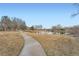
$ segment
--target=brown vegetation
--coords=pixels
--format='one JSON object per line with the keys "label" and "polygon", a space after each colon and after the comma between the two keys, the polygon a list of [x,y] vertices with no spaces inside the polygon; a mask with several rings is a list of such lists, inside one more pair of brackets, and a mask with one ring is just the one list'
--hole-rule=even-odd
{"label": "brown vegetation", "polygon": [[0,32],[0,56],[15,56],[19,54],[23,46],[23,39],[19,32]]}
{"label": "brown vegetation", "polygon": [[59,55],[57,56],[61,55],[62,57],[63,55],[67,56],[72,55],[79,55],[79,51],[78,53],[79,49],[79,43],[78,45],[79,41],[75,39],[72,37],[71,37],[64,35],[55,35],[51,34],[53,35],[44,34],[38,35],[40,34],[36,34],[32,32],[33,33],[28,33],[28,35],[32,36],[34,38],[38,41],[40,42],[40,43],[43,47],[47,55],[52,56],[57,55],[55,56]]}

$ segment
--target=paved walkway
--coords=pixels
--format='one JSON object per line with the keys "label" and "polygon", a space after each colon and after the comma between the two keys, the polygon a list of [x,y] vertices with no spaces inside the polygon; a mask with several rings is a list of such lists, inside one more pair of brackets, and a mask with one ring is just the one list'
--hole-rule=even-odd
{"label": "paved walkway", "polygon": [[46,56],[45,52],[44,51],[39,42],[36,41],[36,40],[29,36],[24,33],[21,32],[22,36],[23,35],[25,43],[23,48],[19,56]]}

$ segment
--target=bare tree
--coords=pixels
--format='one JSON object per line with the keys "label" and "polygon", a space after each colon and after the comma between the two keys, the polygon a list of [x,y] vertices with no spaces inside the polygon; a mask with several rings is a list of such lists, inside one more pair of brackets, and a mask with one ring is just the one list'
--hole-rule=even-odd
{"label": "bare tree", "polygon": [[26,25],[24,21],[21,19],[15,17],[14,19],[13,17],[13,28],[16,30],[21,30],[19,29],[25,30],[26,29]]}
{"label": "bare tree", "polygon": [[25,30],[27,26],[26,27],[25,21],[24,21],[21,19],[15,17],[11,19],[11,18],[7,16],[3,16],[1,17],[0,28],[3,28],[1,29],[5,31],[8,30]]}
{"label": "bare tree", "polygon": [[34,26],[32,26],[31,25],[30,30],[34,30]]}
{"label": "bare tree", "polygon": [[75,13],[72,14],[71,17],[75,17],[75,16],[79,15],[79,3],[75,3],[72,5],[76,7],[74,8],[77,8]]}
{"label": "bare tree", "polygon": [[7,16],[2,16],[1,19],[1,23],[4,31],[8,30],[8,28],[10,25],[10,18]]}

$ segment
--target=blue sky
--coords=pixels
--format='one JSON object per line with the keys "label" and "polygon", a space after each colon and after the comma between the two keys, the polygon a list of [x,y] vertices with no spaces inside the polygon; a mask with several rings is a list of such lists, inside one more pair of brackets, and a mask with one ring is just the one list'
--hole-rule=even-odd
{"label": "blue sky", "polygon": [[0,4],[0,17],[6,15],[12,17],[16,17],[20,18],[24,20],[28,26],[35,25],[43,25],[44,28],[50,28],[50,27],[55,25],[60,24],[63,26],[71,26],[79,24],[79,15],[75,16],[77,17],[72,18],[71,15],[72,14],[76,11],[77,7],[72,4],[53,4],[55,3],[51,4],[13,4],[9,3],[11,4]]}

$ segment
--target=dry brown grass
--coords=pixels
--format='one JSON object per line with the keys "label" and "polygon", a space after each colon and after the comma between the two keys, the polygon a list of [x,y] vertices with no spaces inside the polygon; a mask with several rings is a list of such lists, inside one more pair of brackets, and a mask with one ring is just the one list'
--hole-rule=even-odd
{"label": "dry brown grass", "polygon": [[41,34],[41,35],[33,33],[28,33],[28,35],[32,36],[34,38],[38,41],[40,42],[40,43],[43,47],[47,55],[51,56],[55,56],[53,55],[58,56],[65,56],[63,55],[67,56],[71,56],[74,55],[72,56],[79,55],[79,41],[78,41],[72,37],[71,37],[64,35],[55,35]]}
{"label": "dry brown grass", "polygon": [[0,56],[14,56],[19,55],[20,52],[22,48],[24,43],[23,42],[23,38],[20,34],[19,32],[0,32]]}

